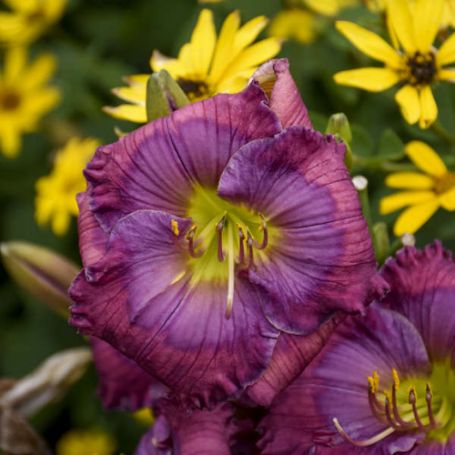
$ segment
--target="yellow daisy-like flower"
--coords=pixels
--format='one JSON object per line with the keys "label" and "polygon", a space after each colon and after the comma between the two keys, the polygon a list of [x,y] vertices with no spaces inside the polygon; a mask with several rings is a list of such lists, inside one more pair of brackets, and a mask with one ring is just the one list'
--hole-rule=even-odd
{"label": "yellow daisy-like flower", "polygon": [[269,29],[268,28],[269,35],[284,39],[292,39],[301,43],[306,44],[313,42],[317,34],[318,26],[318,19],[312,12],[299,8],[281,10],[272,20]]}
{"label": "yellow daisy-like flower", "polygon": [[112,437],[107,433],[100,430],[72,430],[61,437],[57,444],[56,451],[56,455],[113,455],[116,445]]}
{"label": "yellow daisy-like flower", "polygon": [[38,38],[47,28],[58,20],[62,16],[67,0],[4,0],[4,3],[12,10],[8,12],[0,11],[0,42],[16,45],[21,44],[26,44]]}
{"label": "yellow daisy-like flower", "polygon": [[6,52],[3,70],[0,74],[0,149],[6,157],[15,157],[21,148],[21,134],[38,130],[38,121],[58,103],[60,97],[57,89],[47,85],[55,70],[55,59],[50,55],[43,55],[39,57],[31,64],[27,65],[26,51],[22,48],[13,48]]}
{"label": "yellow daisy-like flower", "polygon": [[[268,38],[253,44],[254,41],[267,24],[267,19],[262,16],[252,19],[241,27],[239,11],[234,11],[226,19],[217,38],[212,12],[207,9],[202,9],[192,34],[191,41],[182,47],[176,59],[165,57],[156,50],[152,55],[150,64],[153,71],[166,70],[176,79],[191,101],[198,101],[212,96],[218,93],[234,93],[242,90],[251,76],[260,64],[274,57],[280,50],[280,40],[276,38]],[[114,117],[144,124],[147,120],[145,107],[146,85],[149,75],[134,75],[127,78],[128,86],[114,89],[116,95],[131,104],[124,104],[117,107],[109,107],[104,110]]]}
{"label": "yellow daisy-like flower", "polygon": [[153,424],[155,420],[154,418],[153,411],[149,408],[142,408],[132,413],[133,418],[138,422],[143,425],[149,427]]}
{"label": "yellow daisy-like flower", "polygon": [[455,34],[452,34],[438,50],[432,46],[443,20],[444,0],[416,0],[414,7],[410,6],[409,0],[394,0],[387,3],[387,8],[394,47],[372,32],[351,22],[341,21],[337,22],[337,29],[361,51],[372,58],[385,64],[384,68],[372,67],[339,72],[334,77],[337,83],[374,92],[378,92],[388,89],[398,83],[403,84],[396,94],[395,98],[406,121],[410,124],[419,123],[420,128],[427,128],[437,119],[438,109],[432,91],[432,85],[439,81],[455,82],[455,69],[446,67],[455,61]]}
{"label": "yellow daisy-like flower", "polygon": [[44,225],[50,222],[54,234],[61,235],[67,232],[70,224],[71,216],[78,216],[78,207],[76,201],[76,195],[85,190],[86,183],[82,172],[88,162],[92,157],[96,149],[100,144],[97,139],[90,138],[84,139],[72,138],[63,149],[57,152],[51,174],[40,178],[36,183],[35,216],[38,225]]}
{"label": "yellow daisy-like flower", "polygon": [[436,152],[425,143],[418,141],[412,141],[405,147],[406,153],[411,160],[422,172],[404,172],[392,173],[387,177],[385,182],[388,187],[403,190],[395,194],[383,198],[380,203],[380,213],[384,215],[394,212],[402,208],[407,207],[400,215],[396,221],[394,227],[394,235],[401,236],[406,233],[414,234],[440,207],[449,211],[455,211],[455,173],[448,170],[445,164]]}

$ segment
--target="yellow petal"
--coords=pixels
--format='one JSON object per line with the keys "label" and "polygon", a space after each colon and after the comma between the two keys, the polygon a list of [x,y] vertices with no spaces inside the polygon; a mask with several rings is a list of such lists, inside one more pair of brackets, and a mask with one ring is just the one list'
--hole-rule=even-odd
{"label": "yellow petal", "polygon": [[380,213],[383,215],[389,214],[406,206],[419,204],[435,198],[434,192],[430,191],[402,191],[385,197],[381,199],[380,204]]}
{"label": "yellow petal", "polygon": [[423,174],[415,172],[396,172],[398,173],[393,173],[387,176],[385,183],[388,187],[392,188],[407,189],[419,189],[424,190],[433,188],[434,184],[433,179]]}
{"label": "yellow petal", "polygon": [[57,105],[60,99],[60,93],[56,88],[48,87],[43,89],[32,91],[24,101],[24,110],[38,115],[42,115],[50,110]]}
{"label": "yellow petal", "polygon": [[400,68],[402,65],[402,59],[398,53],[384,40],[379,36],[372,32],[354,23],[345,21],[336,21],[336,28],[355,46],[363,53],[374,59],[385,63],[389,66],[396,68]]}
{"label": "yellow petal", "polygon": [[446,40],[440,48],[437,54],[437,60],[439,65],[442,66],[449,64],[455,61],[455,33],[452,33],[450,37]]}
{"label": "yellow petal", "polygon": [[191,65],[193,70],[199,75],[206,75],[208,72],[210,64],[212,59],[216,41],[216,32],[213,17],[213,13],[207,9],[203,9],[200,14],[197,24],[193,31],[191,39]]}
{"label": "yellow petal", "polygon": [[443,80],[454,83],[455,81],[455,68],[446,68],[448,69],[443,69],[438,71],[437,76],[439,80]]}
{"label": "yellow petal", "polygon": [[426,144],[420,141],[410,141],[405,148],[406,153],[413,163],[420,169],[427,174],[436,177],[443,177],[447,172],[447,168],[446,166],[435,150]]}
{"label": "yellow petal", "polygon": [[316,12],[325,15],[329,16],[333,16],[337,14],[339,10],[338,2],[331,0],[304,0],[305,4]]}
{"label": "yellow petal", "polygon": [[414,53],[417,49],[413,22],[409,6],[409,0],[395,0],[387,2],[388,15],[390,18],[390,25],[392,28],[394,33],[404,49],[408,53]]}
{"label": "yellow petal", "polygon": [[425,86],[421,89],[420,96],[421,110],[421,114],[419,124],[420,128],[425,129],[429,127],[437,118],[438,114],[438,110],[437,105],[435,100],[430,86]]}
{"label": "yellow petal", "polygon": [[235,36],[234,47],[235,51],[237,52],[253,43],[262,30],[264,29],[268,22],[268,19],[264,16],[258,16],[245,23],[238,31]]}
{"label": "yellow petal", "polygon": [[117,96],[123,100],[144,106],[145,106],[146,90],[146,86],[144,85],[134,84],[134,85],[116,88],[111,91]]}
{"label": "yellow petal", "polygon": [[21,76],[21,74],[26,64],[27,54],[25,48],[21,47],[13,47],[7,51],[5,58],[5,62],[4,77],[6,82],[10,82],[16,85],[18,80]]}
{"label": "yellow petal", "polygon": [[362,69],[349,70],[340,72],[334,75],[335,82],[339,84],[358,88],[374,92],[378,92],[386,90],[396,84],[400,79],[398,72],[388,68],[360,68]]}
{"label": "yellow petal", "polygon": [[5,5],[6,4],[13,10],[27,14],[33,13],[36,10],[37,6],[37,1],[35,0],[4,0]]}
{"label": "yellow petal", "polygon": [[299,9],[290,9],[288,10],[281,10],[273,19],[268,30],[269,35],[285,39],[294,39],[299,42],[306,44],[313,42],[316,36],[317,20],[313,14],[305,10]]}
{"label": "yellow petal", "polygon": [[20,150],[21,146],[21,138],[20,134],[16,129],[11,127],[6,127],[8,128],[3,128],[0,132],[0,149],[7,158],[13,158],[17,155]]}
{"label": "yellow petal", "polygon": [[129,104],[125,104],[115,107],[104,107],[103,111],[114,117],[119,119],[126,120],[137,123],[147,123],[147,118],[146,111],[144,106]]}
{"label": "yellow petal", "polygon": [[235,36],[240,24],[240,15],[238,11],[235,11],[229,15],[224,22],[220,32],[219,38],[217,42],[214,54],[212,67],[210,73],[210,79],[212,83],[216,83],[221,76],[233,56],[232,53]]}
{"label": "yellow petal", "polygon": [[405,85],[396,93],[395,98],[396,102],[398,103],[401,110],[402,114],[406,121],[410,124],[415,124],[420,119],[421,115],[421,106],[419,94],[416,88],[410,85]]}
{"label": "yellow petal", "polygon": [[430,50],[438,32],[441,27],[445,0],[416,0],[413,18],[414,18],[415,35],[417,48],[421,53],[426,53]]}
{"label": "yellow petal", "polygon": [[442,207],[446,210],[451,211],[455,211],[455,188],[452,188],[452,189],[440,195],[439,200]]}
{"label": "yellow petal", "polygon": [[429,220],[439,207],[439,202],[435,197],[435,199],[416,205],[405,210],[398,218],[394,226],[394,234],[397,236],[401,236],[407,233],[413,234],[424,224]]}
{"label": "yellow petal", "polygon": [[50,54],[44,54],[39,57],[28,67],[27,72],[22,76],[21,83],[25,90],[30,89],[40,86],[49,80],[52,76],[55,70],[56,66],[56,62],[54,57]]}
{"label": "yellow petal", "polygon": [[280,51],[281,47],[280,41],[276,38],[269,38],[258,42],[243,50],[227,69],[223,75],[223,78],[230,78],[250,67],[254,67],[272,58]]}

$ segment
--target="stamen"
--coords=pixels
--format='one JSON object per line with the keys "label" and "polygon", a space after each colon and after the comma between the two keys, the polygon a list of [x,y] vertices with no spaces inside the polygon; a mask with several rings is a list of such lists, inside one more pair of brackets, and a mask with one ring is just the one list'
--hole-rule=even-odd
{"label": "stamen", "polygon": [[265,218],[262,214],[260,214],[261,220],[262,218],[262,223],[260,229],[263,233],[263,238],[261,244],[260,244],[256,241],[254,241],[254,245],[257,249],[261,250],[266,248],[268,244],[268,233],[267,224]]}
{"label": "stamen", "polygon": [[402,426],[409,426],[409,423],[403,420],[400,415],[399,413],[397,399],[397,389],[398,391],[400,385],[400,381],[398,373],[396,369],[392,369],[393,382],[392,391],[392,406],[393,416],[396,422],[397,422]]}
{"label": "stamen", "polygon": [[391,414],[390,403],[390,399],[388,395],[389,394],[385,394],[385,413],[387,421],[389,425],[396,429],[399,429],[400,427],[393,419]]}
{"label": "stamen", "polygon": [[430,425],[434,427],[436,426],[436,422],[435,422],[433,410],[432,405],[432,392],[431,387],[429,383],[427,383],[426,386],[426,397],[425,397],[427,405],[429,420]]}
{"label": "stamen", "polygon": [[234,297],[235,281],[235,257],[233,228],[228,228],[228,279],[227,302],[226,311],[225,315],[226,319],[230,318],[232,311]]}
{"label": "stamen", "polygon": [[190,254],[193,258],[197,258],[202,256],[204,252],[201,248],[199,251],[195,251],[194,240],[195,233],[197,229],[197,225],[193,225],[189,230],[186,236],[186,238],[188,242],[188,249]]}
{"label": "stamen", "polygon": [[173,219],[172,221],[171,219],[171,229],[173,233],[176,237],[178,237],[180,233],[179,230],[179,226],[177,221]]}
{"label": "stamen", "polygon": [[219,223],[218,223],[216,227],[218,246],[218,260],[223,263],[224,259],[223,246],[222,239],[223,235],[223,231],[226,221],[226,216],[223,216]]}
{"label": "stamen", "polygon": [[239,252],[238,263],[241,264],[244,262],[245,258],[245,254],[244,245],[245,235],[243,230],[241,226],[237,225],[239,241]]}
{"label": "stamen", "polygon": [[254,257],[253,250],[254,240],[250,232],[248,230],[247,234],[247,238],[248,256],[248,268],[253,267],[254,265]]}
{"label": "stamen", "polygon": [[425,428],[420,418],[418,413],[416,404],[417,400],[417,396],[415,387],[413,385],[410,389],[409,394],[409,403],[411,404],[414,417],[415,420],[418,427],[420,431],[425,431]]}
{"label": "stamen", "polygon": [[390,427],[374,436],[368,439],[360,441],[356,441],[351,438],[342,427],[337,418],[333,418],[333,422],[335,427],[340,435],[349,443],[355,446],[360,447],[367,447],[372,445],[386,438],[392,434],[395,430],[394,428]]}
{"label": "stamen", "polygon": [[370,409],[375,417],[381,421],[383,417],[382,412],[382,408],[376,397],[376,395],[374,391],[372,381],[370,382],[371,377],[368,377],[369,381],[368,396],[369,401]]}

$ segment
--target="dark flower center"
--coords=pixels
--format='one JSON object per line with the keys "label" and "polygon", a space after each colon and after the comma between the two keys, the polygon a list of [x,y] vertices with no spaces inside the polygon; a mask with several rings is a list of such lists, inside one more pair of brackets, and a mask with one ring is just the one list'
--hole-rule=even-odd
{"label": "dark flower center", "polygon": [[35,21],[40,21],[46,17],[44,10],[40,9],[37,9],[37,10],[27,15],[27,21],[30,23],[37,22]]}
{"label": "dark flower center", "polygon": [[365,440],[357,441],[351,438],[344,429],[338,419],[332,419],[337,430],[344,439],[353,445],[361,447],[368,447],[384,439],[393,433],[422,432],[427,440],[446,441],[455,432],[455,417],[454,413],[455,395],[455,372],[451,367],[451,362],[443,362],[433,364],[431,375],[423,377],[412,376],[401,382],[397,370],[392,369],[392,384],[380,390],[380,376],[375,370],[368,380],[368,401],[371,412],[387,429]]}
{"label": "dark flower center", "polygon": [[0,91],[0,107],[2,110],[9,111],[15,110],[20,104],[21,102],[21,98],[19,94],[13,90],[7,89],[8,90]]}
{"label": "dark flower center", "polygon": [[438,194],[442,194],[450,190],[455,187],[455,172],[448,172],[443,176],[437,179],[435,179],[435,184],[434,188],[436,193]]}
{"label": "dark flower center", "polygon": [[207,84],[203,81],[192,80],[188,79],[180,78],[177,81],[182,89],[187,95],[190,100],[195,101],[199,99],[208,95],[209,93],[209,88]]}
{"label": "dark flower center", "polygon": [[423,54],[418,51],[413,55],[407,58],[407,64],[409,71],[409,80],[412,85],[427,85],[431,84],[434,80],[437,70],[435,56],[432,52]]}

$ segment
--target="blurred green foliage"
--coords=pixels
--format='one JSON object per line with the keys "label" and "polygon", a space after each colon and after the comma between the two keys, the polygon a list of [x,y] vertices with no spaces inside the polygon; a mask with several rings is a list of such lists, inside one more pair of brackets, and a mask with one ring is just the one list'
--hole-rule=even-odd
{"label": "blurred green foliage", "polygon": [[[176,55],[180,46],[188,39],[201,6],[194,0],[174,0],[170,2],[155,0],[71,0],[62,20],[31,48],[32,54],[50,50],[59,59],[56,83],[63,92],[62,104],[42,123],[42,133],[26,136],[22,152],[17,159],[9,160],[0,155],[0,241],[21,239],[52,248],[78,262],[76,223],[63,238],[56,238],[49,229],[37,227],[34,220],[34,184],[37,178],[50,172],[53,152],[72,135],[93,136],[106,143],[115,141],[114,125],[126,131],[134,126],[110,118],[100,111],[103,105],[114,105],[118,102],[109,90],[122,84],[122,77],[128,74],[149,71],[148,60],[154,48],[168,55]],[[325,130],[329,115],[344,111],[350,120],[353,134],[352,149],[356,155],[369,158],[381,157],[396,162],[403,158],[403,144],[412,139],[423,139],[435,148],[453,168],[455,161],[455,147],[431,131],[423,131],[405,124],[393,100],[393,92],[371,94],[336,85],[332,79],[334,72],[363,65],[367,60],[335,31],[332,20],[323,19],[321,34],[314,44],[305,46],[292,42],[285,43],[281,55],[290,59],[292,72],[299,86],[317,129]],[[83,345],[85,341],[61,318],[17,288],[0,268],[0,377],[18,377],[27,373],[52,353],[71,346]],[[93,367],[63,401],[50,407],[32,421],[52,445],[69,428],[100,427],[115,435],[121,452],[131,453],[144,429],[128,415],[117,412],[105,413],[96,397],[96,377]],[[280,8],[280,2],[273,0],[229,0],[213,7],[219,25],[231,9],[240,9],[243,21],[262,14],[272,17]],[[418,245],[423,245],[435,238],[441,239],[448,248],[455,249],[455,215],[439,212],[417,235]],[[383,185],[384,173],[373,166],[362,168],[357,167],[353,171],[364,174],[369,179],[373,221],[387,221],[389,229],[396,214],[383,218],[378,215],[378,199],[389,191]],[[440,111],[440,122],[445,129],[453,132],[455,123],[455,91],[447,84],[436,88],[435,92]],[[380,31],[379,18],[359,7],[342,12],[342,17]]]}

